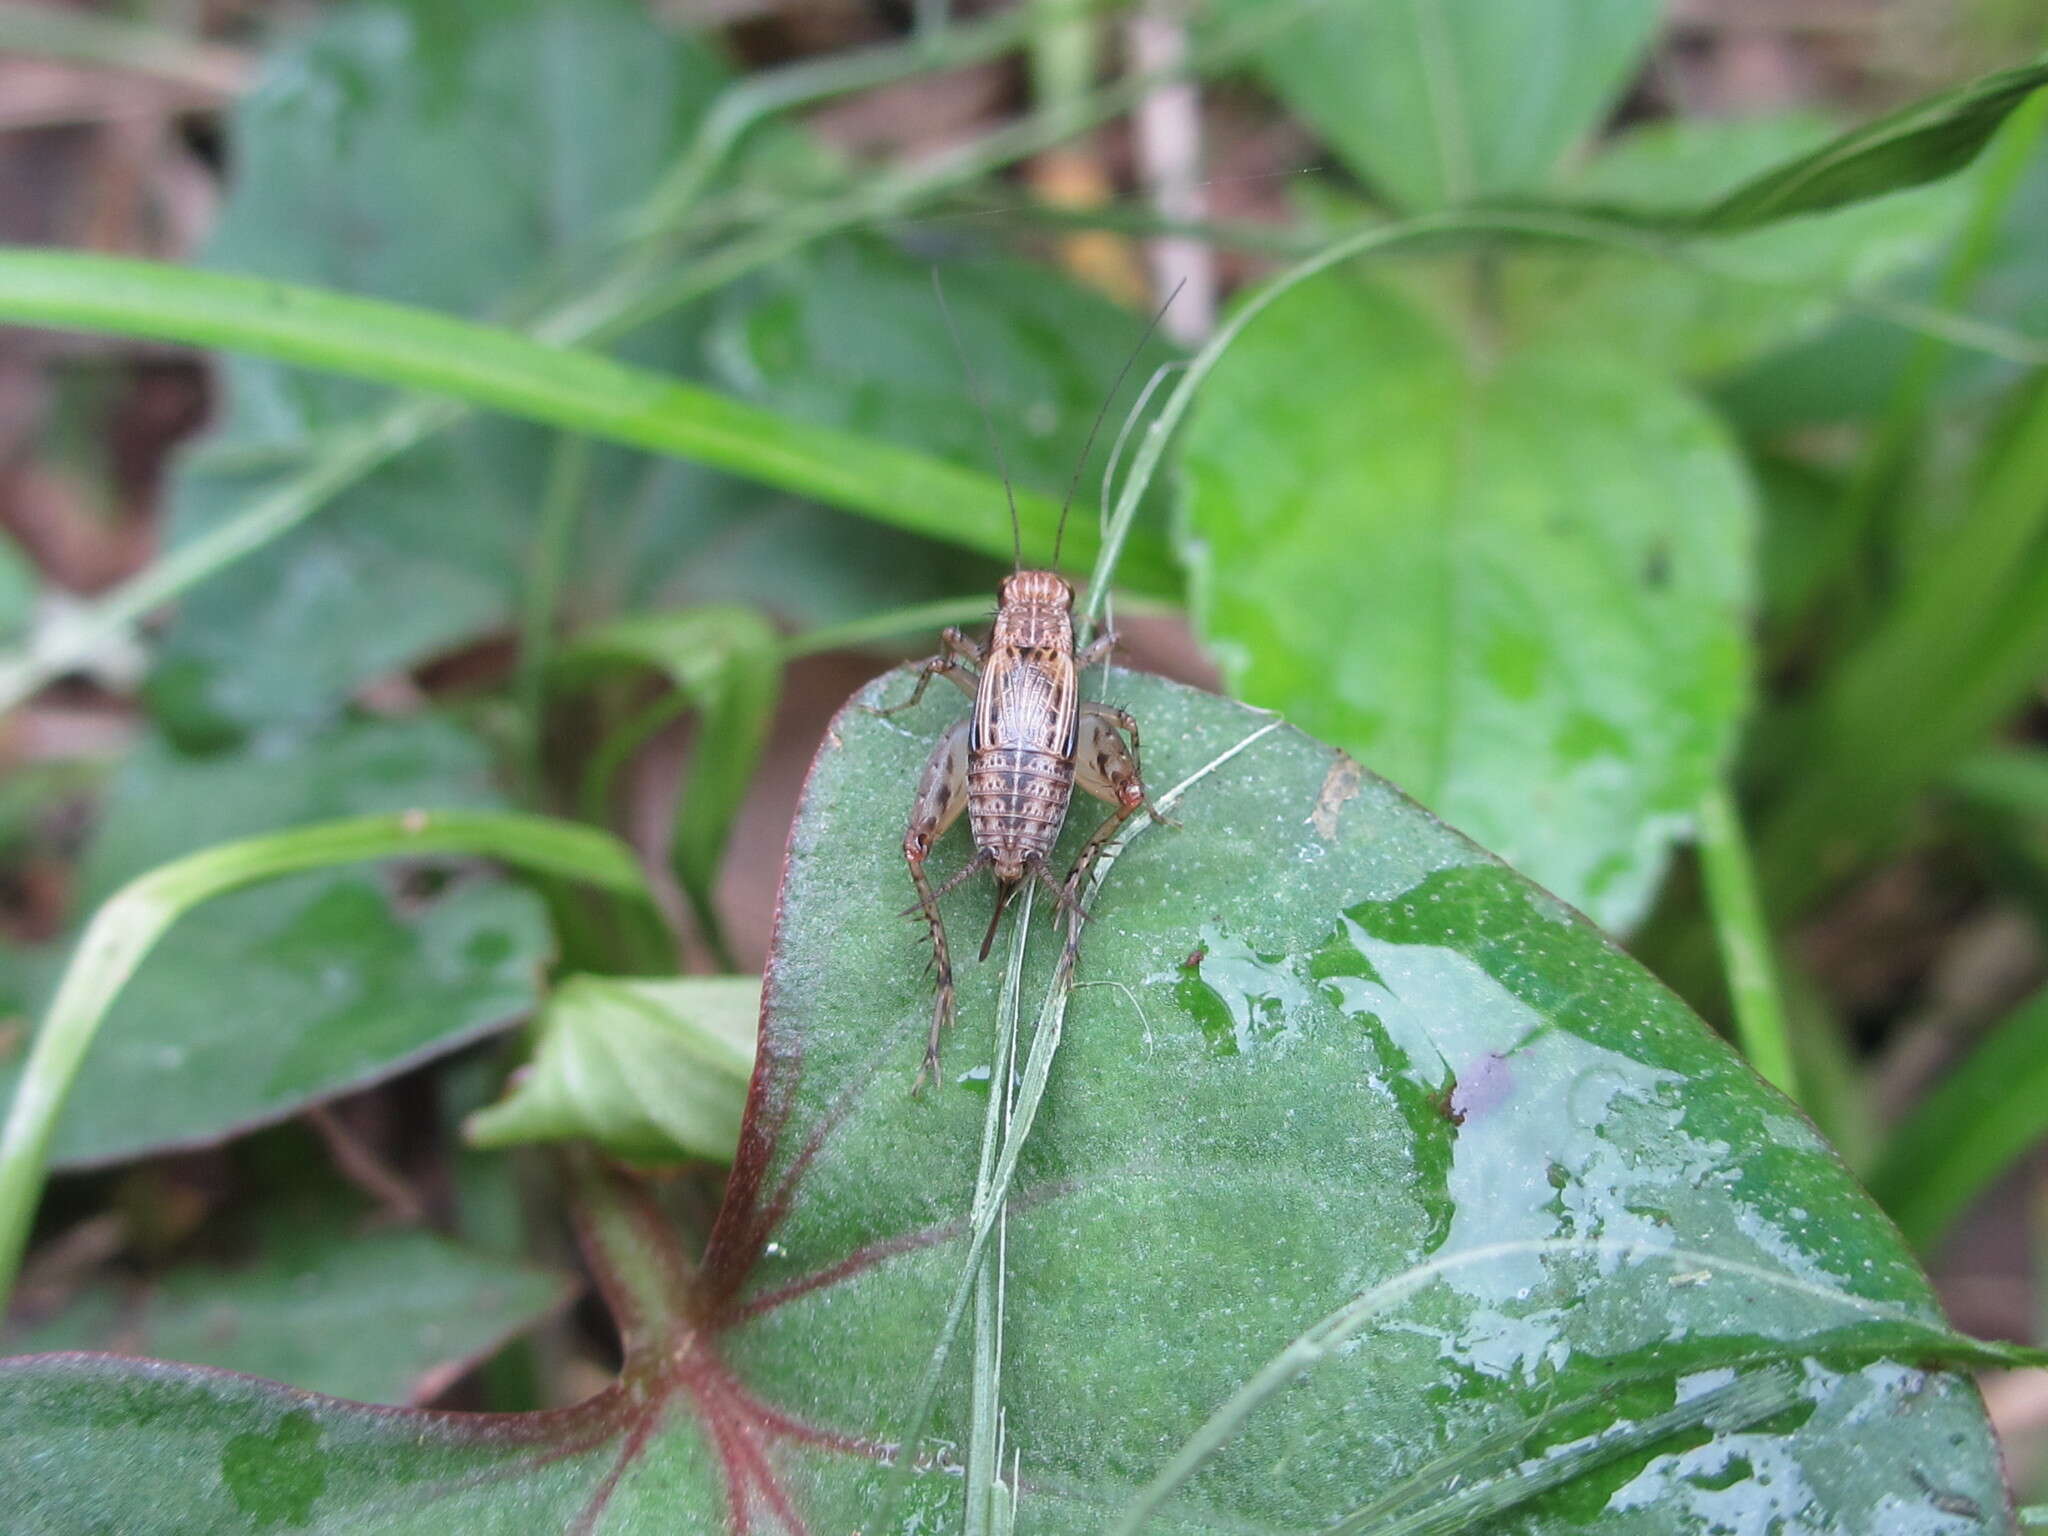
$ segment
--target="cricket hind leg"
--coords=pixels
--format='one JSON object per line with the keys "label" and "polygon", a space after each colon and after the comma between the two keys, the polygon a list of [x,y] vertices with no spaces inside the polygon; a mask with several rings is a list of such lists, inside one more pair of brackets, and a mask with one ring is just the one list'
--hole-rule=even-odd
{"label": "cricket hind leg", "polygon": [[1156,820],[1166,820],[1149,802],[1138,758],[1138,729],[1135,717],[1115,706],[1090,702],[1080,708],[1075,759],[1077,788],[1112,807],[1111,813],[1093,832],[1078,855],[1059,893],[1059,905],[1068,918],[1068,940],[1060,965],[1070,975],[1077,961],[1082,921],[1081,887],[1103,850],[1131,816],[1142,808]]}
{"label": "cricket hind leg", "polygon": [[941,675],[960,688],[971,700],[976,693],[974,664],[982,660],[982,649],[956,628],[950,627],[941,632],[941,652],[919,664],[912,693],[901,703],[885,707],[869,707],[869,712],[878,716],[887,717],[909,710],[921,702],[933,678]]}
{"label": "cricket hind leg", "polygon": [[905,860],[919,899],[915,908],[926,921],[932,948],[936,985],[934,1009],[923,1062],[912,1091],[919,1091],[928,1077],[936,1079],[939,1068],[939,1040],[954,1019],[955,1005],[954,981],[948,943],[935,892],[925,866],[934,842],[957,820],[967,805],[968,746],[971,721],[962,720],[949,729],[936,744],[921,774],[903,845]]}

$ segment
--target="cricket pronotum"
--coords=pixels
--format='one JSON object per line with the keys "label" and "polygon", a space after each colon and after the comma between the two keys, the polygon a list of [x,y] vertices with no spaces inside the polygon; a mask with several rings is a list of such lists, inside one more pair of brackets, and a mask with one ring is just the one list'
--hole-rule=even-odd
{"label": "cricket pronotum", "polygon": [[[1068,921],[1065,964],[1071,966],[1079,946],[1081,884],[1105,844],[1140,808],[1153,815],[1140,770],[1138,723],[1120,707],[1080,699],[1079,673],[1112,654],[1117,638],[1108,631],[1077,653],[1073,625],[1075,587],[1053,569],[1023,569],[1020,525],[999,438],[934,271],[934,288],[1004,479],[1013,529],[1013,571],[998,586],[998,607],[988,641],[978,645],[954,627],[942,632],[940,653],[919,664],[914,691],[901,703],[876,713],[894,714],[920,703],[934,677],[945,677],[973,699],[973,711],[941,736],[922,771],[903,843],[904,855],[932,944],[937,990],[926,1052],[915,1086],[938,1074],[940,1037],[955,1017],[955,989],[949,948],[938,902],[943,895],[986,868],[994,874],[997,900],[979,954],[986,959],[1009,900],[1027,880],[1048,886]],[[1075,786],[1112,807],[1061,882],[1053,879],[1048,864]],[[932,847],[965,810],[976,851],[967,866],[935,890],[925,870]],[[1162,306],[1119,373],[1089,434],[1067,492],[1054,542],[1055,564],[1075,489],[1109,406],[1164,310]]]}

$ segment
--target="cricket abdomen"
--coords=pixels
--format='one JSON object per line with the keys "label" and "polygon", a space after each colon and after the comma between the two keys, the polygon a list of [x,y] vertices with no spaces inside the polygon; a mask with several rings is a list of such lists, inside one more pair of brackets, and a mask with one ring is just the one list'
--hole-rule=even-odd
{"label": "cricket abdomen", "polygon": [[968,780],[968,813],[975,847],[992,858],[998,879],[1016,879],[1027,859],[1048,857],[1061,829],[1075,778],[1071,756],[1025,747],[993,747],[970,750]]}

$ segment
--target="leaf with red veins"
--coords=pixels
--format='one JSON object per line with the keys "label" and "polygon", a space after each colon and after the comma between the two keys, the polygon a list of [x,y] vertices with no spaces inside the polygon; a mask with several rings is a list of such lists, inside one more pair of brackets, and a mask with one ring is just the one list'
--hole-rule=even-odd
{"label": "leaf with red veins", "polygon": [[[1504,1485],[1519,1528],[1543,1536],[1808,1524],[1846,1531],[1951,1528],[1966,1504],[1999,1529],[2007,1506],[1982,1408],[1966,1377],[1929,1367],[1946,1338],[1924,1278],[1887,1222],[1809,1125],[1658,983],[1580,918],[1369,774],[1319,826],[1337,754],[1279,728],[1199,780],[1171,809],[1182,827],[1141,829],[1110,871],[1087,926],[1063,1043],[1017,1172],[1004,1243],[1002,1416],[1019,1481],[1020,1533],[1100,1532],[1243,1385],[1336,1309],[1392,1286],[1220,1439],[1148,1530],[1315,1530],[1388,1495],[1409,1515],[1450,1490]],[[815,764],[792,832],[740,1156],[704,1256],[691,1264],[644,1185],[589,1163],[577,1172],[583,1238],[625,1344],[620,1383],[576,1409],[510,1419],[373,1410],[185,1367],[60,1356],[0,1363],[0,1530],[46,1536],[91,1530],[773,1536],[867,1531],[900,1454],[911,1458],[897,1531],[958,1528],[971,1351],[956,1348],[922,1441],[894,1448],[961,1271],[978,1158],[999,965],[964,966],[944,1078],[912,1097],[932,996],[902,906],[901,826],[928,744],[959,710],[936,696],[903,717],[842,712]],[[1178,785],[1271,723],[1269,717],[1140,675],[1116,681],[1143,726],[1148,784]],[[1769,1359],[1797,1359],[1798,1404],[1759,1423],[1690,1429],[1621,1457],[1586,1452]],[[1050,927],[1030,940],[1025,996],[1039,997],[1059,946]],[[986,922],[989,890],[968,885],[945,908],[955,924]],[[1484,1110],[1452,1115],[1479,1073],[1487,1077]],[[940,875],[969,854],[958,836],[935,849]],[[858,703],[901,698],[902,676],[879,680]],[[1587,1469],[1546,1492],[1542,1466]]]}

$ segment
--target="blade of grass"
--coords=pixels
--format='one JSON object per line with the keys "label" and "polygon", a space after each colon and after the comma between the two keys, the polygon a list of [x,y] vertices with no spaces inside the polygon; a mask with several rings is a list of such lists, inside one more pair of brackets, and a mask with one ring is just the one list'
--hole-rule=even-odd
{"label": "blade of grass", "polygon": [[208,98],[230,97],[242,89],[249,75],[248,60],[235,49],[199,41],[164,29],[75,8],[18,0],[0,0],[0,53],[29,55],[90,67],[145,74]]}
{"label": "blade of grass", "polygon": [[[686,220],[728,157],[752,130],[778,114],[836,97],[888,85],[920,74],[968,68],[1020,47],[1029,38],[1033,18],[1021,6],[930,31],[921,28],[905,42],[879,45],[792,64],[746,78],[722,93],[704,119],[690,147],[627,222],[626,233],[638,237],[658,235]],[[1091,9],[1114,11],[1123,0],[1076,0]]]}
{"label": "blade of grass", "polygon": [[212,897],[285,874],[374,859],[459,853],[494,858],[536,874],[578,881],[652,908],[652,899],[629,849],[612,837],[577,824],[514,813],[415,811],[332,822],[213,846],[161,866],[127,884],[93,914],[33,1041],[0,1137],[0,1308],[12,1287],[42,1187],[48,1143],[85,1053],[118,994],[162,935],[181,915]]}
{"label": "blade of grass", "polygon": [[[1022,1149],[1030,1134],[1060,1041],[1074,980],[1063,958],[1052,974],[1037,1020],[1014,1102],[1004,1123],[992,1173],[978,1181],[962,1270],[897,1440],[897,1459],[881,1492],[879,1516],[870,1529],[874,1536],[893,1529],[920,1440],[929,1422],[950,1353],[978,1279],[987,1242],[1003,1209]],[[1276,719],[1254,731],[1155,799],[1157,810],[1167,811],[1197,784],[1284,723]],[[1129,824],[1102,850],[1081,901],[1084,912],[1090,908],[1121,848],[1152,823],[1141,818]],[[1020,953],[1024,923],[1018,924]]]}
{"label": "blade of grass", "polygon": [[1799,1097],[1797,1074],[1777,979],[1772,941],[1758,898],[1749,848],[1731,791],[1723,779],[1705,794],[1696,813],[1697,838],[1708,904],[1731,995],[1738,1043],[1753,1067],[1772,1085],[1795,1100]]}
{"label": "blade of grass", "polygon": [[1326,1528],[1322,1536],[1437,1536],[1472,1530],[1588,1472],[1692,1429],[1706,1429],[1716,1434],[1737,1432],[1807,1400],[1801,1375],[1789,1367],[1774,1365],[1699,1394],[1644,1420],[1620,1421],[1599,1434],[1534,1459],[1498,1477],[1459,1486],[1445,1484],[1440,1498],[1387,1519],[1361,1511]]}
{"label": "blade of grass", "polygon": [[[87,254],[0,249],[0,317],[19,322],[146,337],[256,355],[449,397],[575,432],[715,467],[942,540],[1007,558],[1012,539],[1000,485],[987,475],[861,434],[805,423],[676,378],[616,361],[597,351],[557,346],[505,329],[419,308],[226,273]],[[1018,492],[1030,558],[1049,558],[1058,509],[1051,498]],[[1173,589],[1164,551],[1154,546],[1132,576],[1155,592]]]}
{"label": "blade of grass", "polygon": [[1791,917],[1894,837],[1911,800],[1986,737],[2036,687],[2048,648],[2048,496],[2048,375],[2037,376],[1984,468],[1979,490],[1953,533],[1894,603],[1883,622],[1835,670],[1814,701],[1776,731],[1770,760],[1791,776],[1757,837],[1766,908]]}
{"label": "blade of grass", "polygon": [[538,805],[542,778],[542,739],[545,721],[545,679],[553,649],[563,577],[571,556],[575,530],[588,481],[590,457],[588,439],[563,436],[554,446],[538,529],[530,559],[526,597],[521,609],[518,654],[518,694],[522,704],[524,774],[529,802]]}
{"label": "blade of grass", "polygon": [[[970,1379],[970,1416],[966,1467],[964,1529],[967,1536],[988,1536],[998,1484],[1001,1449],[1001,1337],[1007,1226],[1006,1215],[999,1210],[996,1220],[994,1252],[984,1257],[974,1279],[974,1349]],[[977,1211],[992,1200],[1001,1203],[994,1186],[995,1168],[1014,1119],[1014,1085],[1023,969],[1029,925],[1035,903],[1035,889],[1028,889],[1013,925],[1004,981],[999,998],[996,1037],[990,1068],[989,1101],[980,1147],[973,1206]]]}
{"label": "blade of grass", "polygon": [[[2048,1360],[2048,1351],[1968,1338],[1900,1307],[1871,1301],[1765,1267],[1690,1250],[1601,1238],[1551,1238],[1489,1244],[1433,1258],[1367,1290],[1309,1326],[1249,1378],[1182,1445],[1149,1484],[1134,1497],[1109,1531],[1109,1536],[1134,1536],[1195,1474],[1202,1464],[1235,1436],[1256,1409],[1295,1382],[1305,1372],[1344,1353],[1349,1343],[1373,1324],[1445,1277],[1467,1268],[1495,1265],[1513,1256],[1598,1256],[1612,1263],[1651,1263],[1806,1296],[1840,1306],[1848,1323],[1884,1324],[1884,1338],[1869,1342],[1870,1358],[1906,1357],[1955,1364],[2038,1364]],[[1851,1352],[1832,1343],[1820,1349],[1817,1334],[1786,1343],[1778,1354],[1745,1353],[1743,1364]]]}
{"label": "blade of grass", "polygon": [[1910,1241],[1924,1252],[1932,1248],[1979,1194],[2048,1135],[2048,991],[2044,989],[2002,1021],[1919,1102],[1888,1139],[1869,1185]]}
{"label": "blade of grass", "polygon": [[[1842,573],[1870,532],[1874,519],[1906,468],[1924,427],[1928,400],[1949,350],[1938,338],[1922,334],[1897,377],[1882,418],[1846,484],[1825,533],[1830,549],[1823,559],[1825,569]],[[1946,311],[1960,311],[1966,304],[1993,250],[1998,227],[2048,125],[2048,92],[2037,92],[2015,111],[1995,139],[1967,217],[1939,281],[1937,302]]]}

